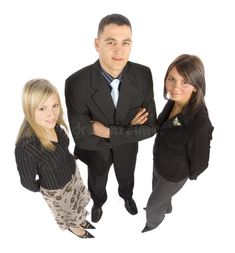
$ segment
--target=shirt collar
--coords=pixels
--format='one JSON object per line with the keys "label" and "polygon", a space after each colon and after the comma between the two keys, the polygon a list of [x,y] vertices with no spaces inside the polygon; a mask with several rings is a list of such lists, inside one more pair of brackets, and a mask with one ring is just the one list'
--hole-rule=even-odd
{"label": "shirt collar", "polygon": [[101,67],[101,72],[102,74],[109,83],[109,84],[115,79],[119,79],[120,82],[122,78],[123,71],[115,78],[111,75],[108,73]]}

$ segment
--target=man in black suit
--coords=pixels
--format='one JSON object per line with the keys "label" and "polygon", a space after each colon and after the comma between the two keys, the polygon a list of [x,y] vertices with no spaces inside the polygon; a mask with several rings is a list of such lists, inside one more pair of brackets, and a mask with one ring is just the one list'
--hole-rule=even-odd
{"label": "man in black suit", "polygon": [[[68,113],[69,123],[75,143],[75,148],[74,153],[76,157],[88,165],[88,186],[94,203],[92,209],[91,217],[93,222],[98,222],[102,215],[102,206],[107,199],[106,186],[110,166],[113,164],[119,187],[118,190],[120,196],[124,199],[126,208],[129,213],[133,215],[138,212],[135,202],[132,197],[134,184],[134,173],[138,148],[138,141],[151,137],[156,133],[156,114],[153,91],[152,73],[148,67],[128,61],[131,49],[132,41],[132,31],[130,21],[125,17],[119,14],[113,14],[105,17],[100,21],[98,32],[98,36],[95,40],[95,47],[99,55],[99,59],[95,63],[80,70],[73,74],[66,80],[65,91],[66,102]],[[112,86],[116,81],[118,88]]]}

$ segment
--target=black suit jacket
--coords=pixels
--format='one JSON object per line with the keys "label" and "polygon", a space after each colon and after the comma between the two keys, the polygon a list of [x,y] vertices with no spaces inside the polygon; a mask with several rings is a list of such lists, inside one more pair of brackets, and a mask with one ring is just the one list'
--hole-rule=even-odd
{"label": "black suit jacket", "polygon": [[174,105],[174,101],[169,100],[158,118],[159,129],[154,146],[154,162],[156,168],[161,175],[169,181],[178,182],[188,177],[191,179],[195,179],[208,167],[210,148],[210,142],[212,138],[213,127],[210,121],[206,107],[203,105],[199,106],[195,112],[189,112],[181,113],[169,119],[170,114]]}
{"label": "black suit jacket", "polygon": [[[113,158],[115,163],[120,165],[127,162],[127,160],[135,159],[138,147],[138,141],[151,137],[156,133],[156,112],[154,100],[152,76],[149,68],[145,66],[134,63],[128,62],[124,69],[121,84],[117,109],[115,109],[107,82],[101,73],[101,68],[98,60],[95,63],[80,70],[73,74],[66,80],[65,91],[66,102],[70,126],[75,143],[76,144],[74,154],[81,160],[90,166],[106,166],[111,148],[113,149]],[[111,129],[111,135],[109,139],[102,138],[92,135],[91,121],[98,121]],[[144,125],[130,126],[130,122],[141,107],[145,107],[149,113],[148,120]]]}

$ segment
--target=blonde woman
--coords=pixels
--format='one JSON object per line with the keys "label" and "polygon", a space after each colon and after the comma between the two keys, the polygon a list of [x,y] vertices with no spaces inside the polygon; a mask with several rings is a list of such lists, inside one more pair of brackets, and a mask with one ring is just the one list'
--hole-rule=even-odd
{"label": "blonde woman", "polygon": [[40,191],[51,210],[59,227],[63,230],[67,229],[76,235],[81,238],[93,238],[94,236],[84,229],[95,228],[86,219],[88,212],[84,209],[90,199],[90,195],[82,180],[78,169],[76,166],[75,159],[68,149],[69,141],[68,137],[61,125],[68,129],[63,119],[63,113],[59,96],[57,90],[48,80],[42,79],[34,79],[26,83],[23,89],[22,100],[23,111],[25,116],[18,135],[15,150],[15,154],[16,162],[22,185],[29,190],[35,192]]}

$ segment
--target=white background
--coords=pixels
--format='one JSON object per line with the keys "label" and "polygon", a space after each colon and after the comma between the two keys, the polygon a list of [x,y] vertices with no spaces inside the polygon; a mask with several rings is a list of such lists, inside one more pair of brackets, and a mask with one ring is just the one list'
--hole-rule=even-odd
{"label": "white background", "polygon": [[[235,252],[234,239],[235,216],[234,197],[234,113],[232,109],[234,86],[234,65],[235,53],[234,28],[235,18],[231,0],[218,1],[200,0],[195,1],[177,0],[148,0],[144,1],[122,0],[115,1],[109,0],[89,1],[53,0],[0,0],[0,72],[1,88],[0,92],[1,126],[0,213],[1,222],[0,227],[0,252],[46,252],[136,252],[203,252]],[[16,136],[23,117],[21,106],[21,90],[26,81],[33,78],[41,77],[49,79],[58,89],[64,105],[64,81],[72,73],[96,60],[98,56],[93,45],[100,19],[110,13],[121,13],[129,18],[133,27],[133,47],[130,60],[148,65],[152,70],[157,111],[160,112],[165,102],[162,96],[164,74],[168,66],[179,54],[186,53],[198,55],[204,63],[206,71],[207,89],[206,100],[214,130],[209,168],[194,182],[189,181],[173,200],[173,213],[167,216],[161,225],[152,232],[142,234],[141,231],[145,224],[145,214],[143,210],[151,190],[152,162],[152,146],[154,138],[140,142],[139,154],[136,168],[134,196],[139,209],[138,215],[132,216],[125,211],[123,200],[117,195],[117,182],[111,168],[107,187],[108,200],[103,207],[104,214],[100,222],[96,224],[95,239],[81,240],[67,231],[61,232],[40,194],[28,191],[21,186],[14,158],[14,145]],[[86,165],[78,163],[81,173],[86,183],[87,177]],[[71,137],[71,151],[74,145]],[[87,210],[93,205],[91,201]]]}

